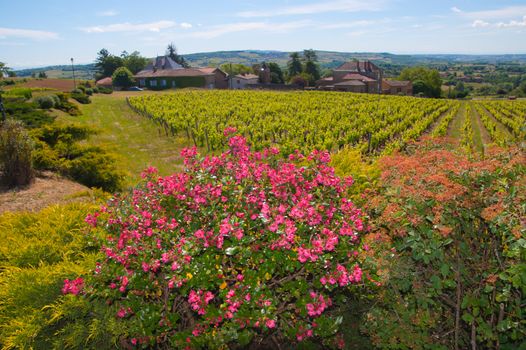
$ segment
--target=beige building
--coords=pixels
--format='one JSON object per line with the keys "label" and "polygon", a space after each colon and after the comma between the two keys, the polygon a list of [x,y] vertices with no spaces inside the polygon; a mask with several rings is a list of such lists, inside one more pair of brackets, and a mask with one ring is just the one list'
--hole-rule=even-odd
{"label": "beige building", "polygon": [[258,84],[259,80],[259,76],[254,74],[240,74],[233,77],[231,83],[231,88],[234,89],[246,89],[247,85],[254,84]]}
{"label": "beige building", "polygon": [[363,93],[378,93],[381,89],[381,82],[383,79],[383,71],[376,65],[369,61],[351,61],[343,64],[333,70],[331,77],[321,79],[316,82],[316,87],[323,90],[344,91]]}

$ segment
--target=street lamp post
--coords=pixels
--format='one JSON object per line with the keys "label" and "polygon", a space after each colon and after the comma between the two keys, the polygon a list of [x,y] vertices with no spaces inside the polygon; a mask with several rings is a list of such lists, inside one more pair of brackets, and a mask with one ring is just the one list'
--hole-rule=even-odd
{"label": "street lamp post", "polygon": [[74,64],[74,60],[75,59],[71,58],[72,69],[74,84],[74,89],[76,89],[76,82],[75,75]]}

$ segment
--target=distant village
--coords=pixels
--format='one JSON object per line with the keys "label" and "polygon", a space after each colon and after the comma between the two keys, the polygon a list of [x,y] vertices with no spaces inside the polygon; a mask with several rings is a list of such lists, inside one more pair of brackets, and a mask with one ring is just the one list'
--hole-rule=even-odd
{"label": "distant village", "polygon": [[[404,95],[413,95],[413,86],[411,81],[389,80],[384,78],[383,70],[370,61],[352,61],[344,63],[331,71],[333,75],[315,80],[314,84],[310,85],[306,79],[293,79],[290,84],[272,82],[270,65],[263,62],[254,73],[230,74],[225,69],[205,67],[188,67],[176,62],[169,55],[155,57],[146,67],[135,74],[133,76],[139,88],[157,90],[192,87],[210,89],[250,89],[283,90],[303,89],[377,94]],[[117,88],[110,76],[96,81],[97,86]]]}

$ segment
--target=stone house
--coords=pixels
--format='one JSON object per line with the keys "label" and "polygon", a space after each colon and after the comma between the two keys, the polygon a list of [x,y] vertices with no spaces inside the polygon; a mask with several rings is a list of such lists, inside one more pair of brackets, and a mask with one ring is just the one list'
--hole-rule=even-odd
{"label": "stone house", "polygon": [[193,87],[211,89],[224,89],[228,88],[228,75],[219,68],[185,68],[180,65],[167,56],[160,56],[151,61],[145,69],[137,73],[134,77],[137,81],[139,86],[155,90],[171,88],[178,88]]}
{"label": "stone house", "polygon": [[413,86],[411,81],[406,81],[386,80],[382,80],[382,94],[395,95],[405,95],[409,96],[413,95]]}
{"label": "stone house", "polygon": [[259,76],[254,74],[238,74],[231,79],[231,88],[234,89],[246,89],[249,85],[258,84],[259,80]]}
{"label": "stone house", "polygon": [[344,91],[363,93],[378,93],[381,89],[383,78],[383,71],[373,63],[369,61],[350,61],[341,65],[332,71],[332,76],[318,80],[316,83],[316,87],[323,90]]}

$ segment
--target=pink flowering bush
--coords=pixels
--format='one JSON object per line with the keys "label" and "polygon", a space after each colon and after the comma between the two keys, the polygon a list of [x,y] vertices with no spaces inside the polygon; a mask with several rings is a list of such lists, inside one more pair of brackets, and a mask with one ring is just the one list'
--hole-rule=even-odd
{"label": "pink flowering bush", "polygon": [[105,258],[98,263],[93,275],[85,280],[66,281],[64,293],[82,294],[85,298],[103,300],[115,311],[115,317],[126,324],[127,334],[121,338],[121,346],[141,348],[156,346],[173,348],[274,347],[278,344],[317,343],[329,347],[344,347],[339,331],[342,320],[340,307],[344,296],[368,277],[362,270],[360,242],[364,229],[363,214],[345,195],[353,180],[337,178],[329,164],[328,152],[314,152],[307,158],[297,152],[285,161],[274,148],[251,153],[243,137],[229,135],[229,150],[218,156],[199,157],[195,149],[183,150],[185,172],[159,178],[151,167],[144,173],[145,183],[126,196],[113,198],[107,207],[85,219],[90,225],[105,229],[107,237],[102,244]]}

